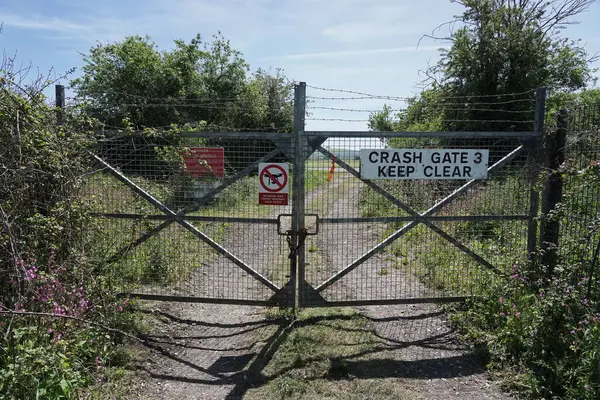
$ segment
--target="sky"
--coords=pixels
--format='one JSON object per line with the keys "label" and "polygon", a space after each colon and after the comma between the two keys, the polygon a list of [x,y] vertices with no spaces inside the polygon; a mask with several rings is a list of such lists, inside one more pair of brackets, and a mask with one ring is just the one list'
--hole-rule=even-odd
{"label": "sky", "polygon": [[[82,54],[95,44],[121,40],[128,35],[149,35],[162,50],[171,48],[174,39],[189,40],[199,33],[207,41],[219,30],[230,41],[233,47],[241,51],[253,70],[281,68],[291,80],[307,82],[309,96],[332,97],[342,93],[317,90],[311,87],[342,89],[382,95],[405,97],[418,93],[423,77],[420,72],[438,60],[439,48],[446,44],[429,39],[419,40],[424,34],[431,34],[435,28],[461,12],[461,6],[448,0],[158,0],[0,0],[0,20],[3,24],[3,31],[0,35],[0,46],[9,54],[17,53],[19,62],[30,63],[42,73],[53,68],[57,77],[74,67],[77,76],[82,65]],[[366,130],[368,113],[314,110],[306,124],[306,130]],[[570,26],[566,33],[573,38],[582,38],[590,54],[600,51],[600,30],[596,27],[600,17],[600,3],[595,2],[588,12],[577,17],[579,24]],[[357,109],[380,109],[389,100],[356,100],[338,101],[316,100],[309,105]],[[350,119],[357,121],[321,121],[313,118]],[[448,33],[447,27],[436,32],[442,36]]]}

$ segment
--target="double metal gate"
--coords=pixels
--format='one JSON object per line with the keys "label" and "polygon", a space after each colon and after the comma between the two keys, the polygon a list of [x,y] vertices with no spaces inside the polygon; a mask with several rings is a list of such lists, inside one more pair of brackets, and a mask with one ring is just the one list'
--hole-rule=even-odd
{"label": "double metal gate", "polygon": [[[116,136],[103,140],[94,157],[100,167],[90,179],[87,194],[95,210],[98,251],[106,257],[105,272],[122,293],[148,299],[259,305],[297,306],[364,305],[454,301],[478,294],[477,289],[494,279],[503,279],[536,248],[538,195],[536,189],[540,143],[541,121],[532,132],[454,132],[450,133],[314,132],[304,131],[305,84],[296,86],[295,133],[241,132],[202,132],[182,134],[176,137]],[[358,151],[364,148],[402,146],[405,142],[411,146],[462,149],[489,149],[488,180],[377,181],[361,178]],[[291,202],[285,206],[261,206],[257,204],[258,164],[265,162],[288,162],[291,166]],[[181,157],[198,148],[223,150],[223,166],[200,160],[195,175],[182,170]],[[543,94],[538,97],[538,115],[543,115]]]}

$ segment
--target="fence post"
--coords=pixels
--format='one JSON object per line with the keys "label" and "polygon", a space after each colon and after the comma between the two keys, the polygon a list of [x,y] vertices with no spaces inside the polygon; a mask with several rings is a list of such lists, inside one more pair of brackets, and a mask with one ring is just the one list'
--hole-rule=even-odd
{"label": "fence post", "polygon": [[57,121],[60,126],[63,122],[64,118],[65,96],[65,86],[57,84],[55,87],[55,105],[57,109]]}
{"label": "fence post", "polygon": [[546,147],[544,166],[546,170],[549,174],[545,184],[542,202],[542,213],[540,243],[541,255],[540,263],[547,268],[547,278],[551,277],[558,262],[558,254],[557,250],[559,243],[559,233],[560,223],[559,219],[551,215],[555,210],[557,205],[562,201],[563,187],[563,180],[560,169],[565,159],[565,150],[568,125],[568,115],[567,111],[563,109],[558,112],[557,119],[557,128],[555,134],[550,134],[545,137]]}
{"label": "fence post", "polygon": [[292,202],[292,231],[291,240],[292,246],[296,249],[295,254],[290,261],[290,280],[292,284],[293,302],[294,308],[303,304],[302,293],[302,287],[305,277],[304,265],[305,259],[303,243],[299,240],[299,233],[304,227],[304,146],[304,140],[306,101],[306,82],[301,82],[295,86],[294,101],[294,131],[295,137],[294,146],[293,175]]}
{"label": "fence post", "polygon": [[536,93],[536,99],[535,122],[534,132],[538,134],[537,138],[532,139],[527,143],[530,153],[533,157],[533,166],[531,175],[530,192],[530,204],[528,226],[528,238],[527,243],[528,259],[534,262],[537,247],[538,235],[538,225],[537,220],[539,209],[540,196],[537,187],[542,159],[542,138],[544,129],[545,115],[546,88],[539,88]]}

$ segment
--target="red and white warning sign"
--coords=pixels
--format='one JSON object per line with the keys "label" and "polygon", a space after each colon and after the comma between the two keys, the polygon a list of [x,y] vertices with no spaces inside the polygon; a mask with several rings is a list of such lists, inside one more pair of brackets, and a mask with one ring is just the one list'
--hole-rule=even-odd
{"label": "red and white warning sign", "polygon": [[279,206],[284,205],[288,205],[289,191],[289,165],[286,163],[259,163],[259,205],[275,205]]}

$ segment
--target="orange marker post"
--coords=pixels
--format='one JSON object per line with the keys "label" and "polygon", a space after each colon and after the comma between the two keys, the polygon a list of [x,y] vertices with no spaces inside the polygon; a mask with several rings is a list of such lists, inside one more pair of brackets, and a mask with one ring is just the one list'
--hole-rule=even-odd
{"label": "orange marker post", "polygon": [[332,159],[332,164],[330,168],[327,180],[329,183],[332,180],[334,171],[335,169],[335,159],[336,161],[335,155]]}

